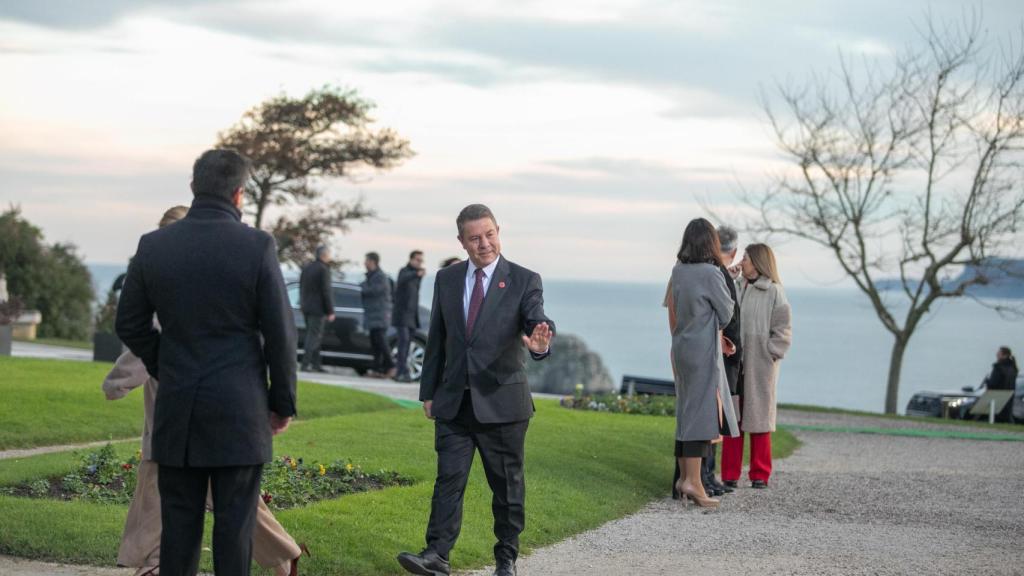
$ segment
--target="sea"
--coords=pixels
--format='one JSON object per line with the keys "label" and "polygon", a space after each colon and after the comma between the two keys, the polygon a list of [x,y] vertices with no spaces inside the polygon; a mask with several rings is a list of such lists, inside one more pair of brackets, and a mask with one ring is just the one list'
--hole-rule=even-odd
{"label": "sea", "polygon": [[[793,311],[793,346],[782,364],[777,396],[780,402],[825,406],[879,412],[883,411],[892,336],[886,332],[866,297],[856,289],[799,287],[786,289]],[[671,379],[670,344],[666,309],[662,307],[665,284],[545,280],[545,308],[560,332],[576,334],[601,356],[617,385],[624,375]],[[913,337],[904,361],[899,400],[900,412],[914,392],[924,390],[958,390],[964,386],[977,386],[990,371],[998,346],[1008,346],[1019,353],[1024,350],[1024,320],[1005,318],[984,305],[968,299],[942,301],[936,305]],[[124,265],[90,264],[98,294],[104,295]],[[421,298],[425,307],[430,305],[432,277],[425,278]],[[889,295],[897,302],[896,292]]]}

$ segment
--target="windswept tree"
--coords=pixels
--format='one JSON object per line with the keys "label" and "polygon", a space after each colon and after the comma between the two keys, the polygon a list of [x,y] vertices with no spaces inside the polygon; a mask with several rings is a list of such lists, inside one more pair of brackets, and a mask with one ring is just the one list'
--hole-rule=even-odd
{"label": "windswept tree", "polygon": [[922,44],[887,62],[853,66],[841,58],[838,73],[798,86],[779,86],[775,99],[767,96],[765,108],[779,146],[791,164],[764,194],[747,193],[745,199],[758,216],[750,225],[752,231],[801,239],[825,248],[871,303],[881,323],[893,338],[885,402],[885,413],[896,413],[902,364],[909,342],[921,322],[940,300],[972,296],[972,288],[1019,270],[1000,270],[1005,257],[1019,255],[1017,240],[1024,210],[1024,35],[1010,44],[994,45],[986,41],[976,18],[967,24],[941,25],[929,20],[921,31]]}
{"label": "windswept tree", "polygon": [[250,184],[246,189],[246,209],[255,226],[272,232],[277,240],[280,258],[299,265],[309,258],[318,244],[327,243],[334,234],[348,231],[351,223],[371,218],[376,214],[361,198],[349,202],[325,199],[321,186],[324,179],[355,176],[365,169],[386,170],[394,167],[413,155],[408,142],[390,128],[372,130],[370,112],[374,105],[352,91],[328,86],[310,92],[298,100],[282,95],[268,100],[246,112],[238,123],[219,135],[216,146],[235,149],[252,160],[254,168]]}

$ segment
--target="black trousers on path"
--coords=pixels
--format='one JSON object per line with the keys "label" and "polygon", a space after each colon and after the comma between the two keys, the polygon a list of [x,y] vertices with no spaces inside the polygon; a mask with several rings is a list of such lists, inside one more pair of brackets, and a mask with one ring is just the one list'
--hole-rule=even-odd
{"label": "black trousers on path", "polygon": [[182,468],[160,465],[159,469],[158,484],[161,501],[162,527],[160,561],[161,576],[194,576],[198,571],[204,523],[207,491],[211,491],[214,508],[213,544],[214,573],[220,576],[249,576],[252,554],[252,534],[255,521],[260,488],[262,465],[208,468]]}
{"label": "black trousers on path", "polygon": [[310,368],[317,369],[321,368],[321,354],[322,342],[326,317],[322,315],[313,315],[305,314],[305,320],[306,330],[301,367],[305,370]]}
{"label": "black trousers on path", "polygon": [[370,341],[374,358],[373,369],[379,373],[383,374],[388,372],[395,367],[394,361],[386,338],[387,328],[374,328],[369,330],[370,336]]}
{"label": "black trousers on path", "polygon": [[478,422],[473,411],[470,393],[467,389],[456,418],[450,421],[436,420],[435,425],[435,447],[438,457],[438,470],[433,493],[431,514],[426,535],[427,547],[446,559],[459,536],[462,520],[463,498],[475,452],[479,450],[486,477],[492,493],[492,511],[494,519],[494,533],[498,541],[493,548],[496,561],[517,559],[519,547],[519,536],[525,525],[524,445],[529,420],[499,424],[485,424]]}

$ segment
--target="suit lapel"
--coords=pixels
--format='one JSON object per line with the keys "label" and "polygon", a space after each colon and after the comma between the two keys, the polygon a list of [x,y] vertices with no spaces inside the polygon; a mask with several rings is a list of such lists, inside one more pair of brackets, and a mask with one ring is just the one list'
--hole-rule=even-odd
{"label": "suit lapel", "polygon": [[[490,316],[492,316],[499,305],[504,295],[507,291],[506,287],[509,273],[509,267],[505,259],[499,256],[499,260],[494,272],[494,276],[490,281],[487,292],[482,304],[481,310],[474,326],[473,333],[469,335],[469,342],[474,341],[481,332]],[[465,291],[465,282],[463,289]]]}

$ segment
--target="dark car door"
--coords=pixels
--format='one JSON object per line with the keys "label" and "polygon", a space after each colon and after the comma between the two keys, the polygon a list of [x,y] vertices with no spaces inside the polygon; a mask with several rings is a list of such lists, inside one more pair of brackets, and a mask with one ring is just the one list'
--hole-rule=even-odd
{"label": "dark car door", "polygon": [[372,359],[372,353],[369,340],[369,335],[363,325],[363,311],[360,292],[358,287],[334,284],[333,291],[336,318],[329,329],[331,341],[327,343],[325,334],[324,353],[343,358],[360,359]]}

